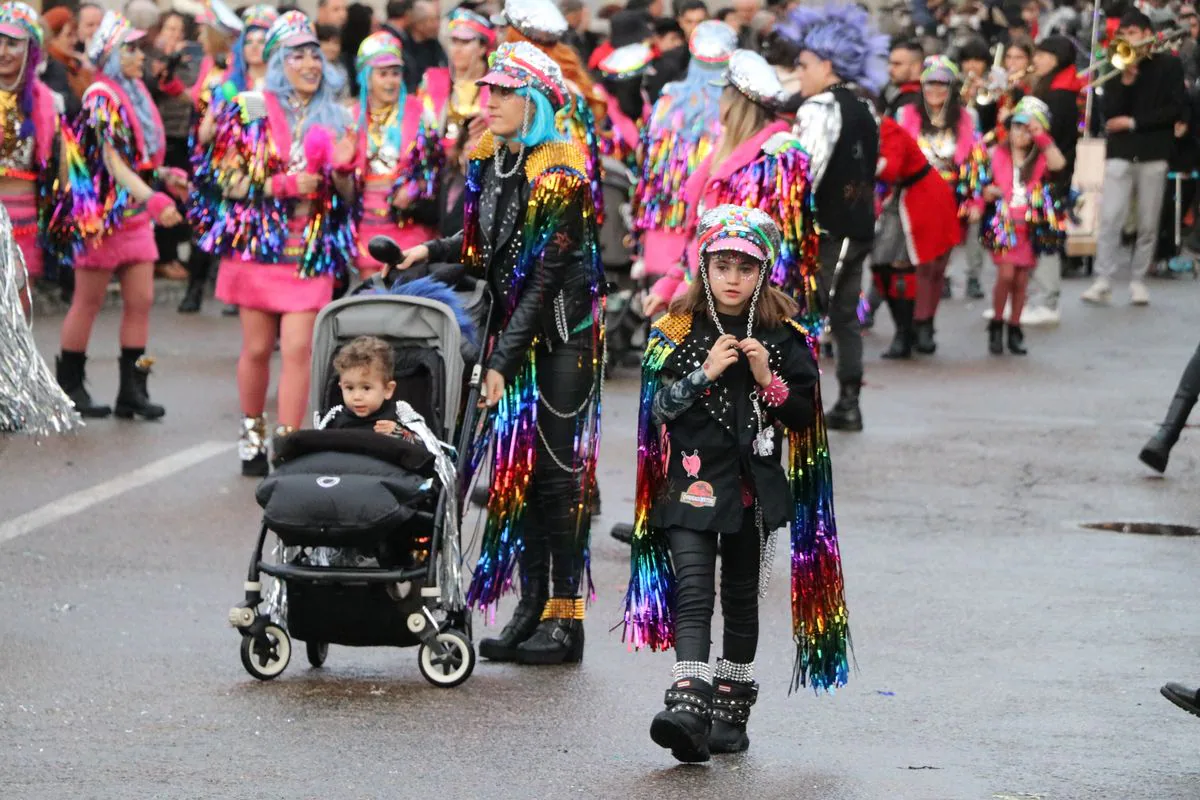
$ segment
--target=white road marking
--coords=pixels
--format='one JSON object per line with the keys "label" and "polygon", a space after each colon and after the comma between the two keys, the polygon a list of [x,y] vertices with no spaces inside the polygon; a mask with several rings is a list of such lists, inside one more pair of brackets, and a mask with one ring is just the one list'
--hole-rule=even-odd
{"label": "white road marking", "polygon": [[0,543],[6,542],[73,515],[125,493],[180,472],[215,456],[234,449],[235,444],[227,441],[207,441],[130,471],[94,486],[52,501],[34,510],[0,524]]}

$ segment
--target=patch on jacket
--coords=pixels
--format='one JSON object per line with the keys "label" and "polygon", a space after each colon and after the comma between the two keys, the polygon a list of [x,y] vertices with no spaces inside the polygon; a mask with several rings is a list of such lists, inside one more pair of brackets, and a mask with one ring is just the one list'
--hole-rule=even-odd
{"label": "patch on jacket", "polygon": [[711,508],[716,506],[716,499],[712,485],[708,482],[696,480],[680,495],[680,502],[698,508]]}

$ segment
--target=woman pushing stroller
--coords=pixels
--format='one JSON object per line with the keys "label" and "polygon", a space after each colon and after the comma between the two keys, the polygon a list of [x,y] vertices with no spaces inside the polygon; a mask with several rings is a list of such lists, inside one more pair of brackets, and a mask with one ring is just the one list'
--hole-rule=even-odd
{"label": "woman pushing stroller", "polygon": [[517,562],[521,568],[521,598],[510,622],[497,637],[481,640],[479,653],[490,660],[537,664],[576,662],[582,659],[584,603],[591,507],[598,444],[603,328],[602,268],[598,258],[596,218],[583,150],[555,130],[555,113],[571,101],[570,91],[556,62],[527,42],[501,45],[481,83],[489,87],[488,131],[472,155],[468,171],[463,231],[410,249],[400,269],[422,262],[463,262],[470,273],[486,279],[496,301],[488,341],[483,397],[490,413],[467,472],[477,467],[487,445],[492,445],[492,477],[481,553],[468,594],[468,603],[491,612],[502,595],[511,589]]}

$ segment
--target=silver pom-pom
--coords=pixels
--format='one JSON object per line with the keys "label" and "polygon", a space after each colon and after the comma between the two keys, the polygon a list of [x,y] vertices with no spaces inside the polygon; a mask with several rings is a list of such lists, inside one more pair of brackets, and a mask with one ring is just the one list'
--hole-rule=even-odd
{"label": "silver pom-pom", "polygon": [[84,426],[82,420],[39,354],[30,328],[25,318],[21,302],[21,292],[30,290],[23,257],[14,240],[11,222],[7,211],[0,204],[0,433],[17,432],[33,435],[44,435],[73,432]]}

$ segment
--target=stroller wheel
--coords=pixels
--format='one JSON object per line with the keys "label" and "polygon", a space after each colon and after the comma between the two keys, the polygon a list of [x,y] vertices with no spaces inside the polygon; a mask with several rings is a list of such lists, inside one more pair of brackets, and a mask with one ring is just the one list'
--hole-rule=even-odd
{"label": "stroller wheel", "polygon": [[326,660],[328,653],[329,645],[325,642],[306,641],[306,647],[307,657],[311,667],[318,668],[322,667]]}
{"label": "stroller wheel", "polygon": [[476,655],[472,644],[466,635],[454,629],[449,629],[435,637],[441,653],[425,644],[420,645],[418,656],[418,666],[423,676],[433,685],[443,688],[451,688],[459,685],[468,679],[472,672],[476,661]]}
{"label": "stroller wheel", "polygon": [[291,650],[291,640],[287,633],[277,625],[269,624],[264,627],[261,636],[261,640],[265,640],[265,646],[258,636],[251,634],[243,636],[240,650],[243,666],[254,678],[265,681],[275,678],[285,670],[290,660]]}

